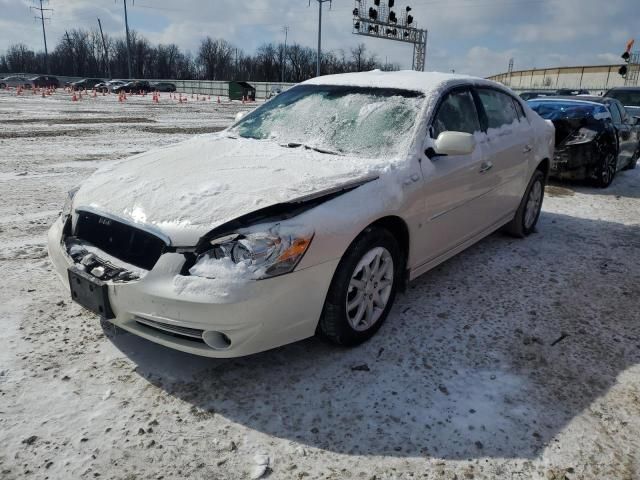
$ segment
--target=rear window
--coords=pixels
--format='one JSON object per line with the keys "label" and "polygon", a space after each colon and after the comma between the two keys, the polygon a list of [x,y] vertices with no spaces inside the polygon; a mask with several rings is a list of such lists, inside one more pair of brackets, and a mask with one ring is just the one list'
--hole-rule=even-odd
{"label": "rear window", "polygon": [[583,118],[591,116],[597,119],[602,118],[607,118],[611,116],[605,106],[593,103],[566,101],[548,101],[537,99],[528,101],[530,108],[543,118],[551,120],[563,118]]}
{"label": "rear window", "polygon": [[629,106],[640,107],[640,90],[638,91],[612,90],[607,93],[606,96],[617,100],[621,102],[625,106]]}

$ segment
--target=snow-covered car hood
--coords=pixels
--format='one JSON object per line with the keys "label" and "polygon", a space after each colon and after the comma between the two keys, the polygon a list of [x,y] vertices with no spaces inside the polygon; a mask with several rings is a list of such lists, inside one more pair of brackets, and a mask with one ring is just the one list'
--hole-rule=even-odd
{"label": "snow-covered car hood", "polygon": [[196,244],[199,238],[215,227],[255,210],[309,195],[380,172],[391,164],[390,159],[376,160],[327,154],[299,147],[287,148],[270,141],[232,138],[224,133],[198,136],[191,140],[141,154],[100,169],[84,182],[75,195],[73,206],[76,211],[85,209],[140,224],[169,238],[174,246],[191,246]]}

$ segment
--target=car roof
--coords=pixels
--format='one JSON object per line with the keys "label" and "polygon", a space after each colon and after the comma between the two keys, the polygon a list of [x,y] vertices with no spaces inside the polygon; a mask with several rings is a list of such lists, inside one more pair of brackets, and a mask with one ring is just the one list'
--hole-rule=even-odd
{"label": "car roof", "polygon": [[605,105],[616,100],[597,96],[580,95],[582,96],[557,96],[547,97],[532,99],[529,101],[571,101],[576,102],[596,104]]}
{"label": "car roof", "polygon": [[495,82],[472,76],[434,72],[419,72],[407,70],[389,72],[377,70],[367,72],[349,73],[322,76],[313,78],[302,83],[302,85],[325,85],[365,87],[397,89],[421,92],[427,94],[440,91],[450,86],[472,84],[482,86],[489,86],[498,87],[503,90],[508,90],[504,86]]}
{"label": "car roof", "polygon": [[640,87],[626,86],[622,87],[613,87],[608,90],[609,91],[640,91]]}

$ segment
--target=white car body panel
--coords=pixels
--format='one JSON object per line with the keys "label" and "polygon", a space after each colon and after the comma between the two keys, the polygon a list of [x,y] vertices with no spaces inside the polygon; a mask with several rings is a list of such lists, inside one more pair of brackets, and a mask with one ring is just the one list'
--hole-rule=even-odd
{"label": "white car body panel", "polygon": [[[428,159],[423,152],[433,143],[427,129],[442,93],[460,84],[488,86],[515,95],[495,82],[463,76],[432,73],[374,72],[328,76],[309,80],[306,84],[370,86],[416,90],[424,93],[423,107],[413,128],[410,144],[396,158],[379,160],[325,154],[302,148],[284,148],[272,142],[229,137],[229,132],[200,136],[185,142],[139,155],[97,171],[75,194],[73,209],[96,211],[155,233],[173,247],[193,247],[209,231],[256,210],[310,195],[356,180],[378,178],[279,223],[289,228],[312,228],[316,235],[293,273],[234,286],[215,279],[179,275],[185,260],[181,253],[165,253],[141,280],[122,283],[109,282],[109,296],[116,318],[110,321],[140,336],[176,349],[213,357],[230,357],[254,353],[305,338],[314,334],[335,269],[350,244],[369,224],[390,216],[401,220],[408,230],[407,275],[411,280],[512,220],[529,180],[542,160],[553,158],[554,128],[518,99],[527,115],[527,121],[476,135],[477,147],[470,156]],[[230,347],[218,349],[167,335],[135,322],[136,316],[179,327],[224,332],[231,340]],[[59,219],[49,232],[49,253],[57,272],[66,281],[66,270],[74,263],[61,244],[63,224]],[[176,277],[183,283],[193,282],[194,289],[176,290]],[[479,171],[485,161],[492,160],[494,168],[484,174]]]}

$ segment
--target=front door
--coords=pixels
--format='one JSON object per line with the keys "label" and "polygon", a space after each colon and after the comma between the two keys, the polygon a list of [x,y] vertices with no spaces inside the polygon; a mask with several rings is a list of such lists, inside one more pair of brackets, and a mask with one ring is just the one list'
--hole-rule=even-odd
{"label": "front door", "polygon": [[431,123],[425,144],[426,148],[432,147],[439,134],[445,131],[454,131],[474,134],[477,143],[475,150],[470,155],[442,156],[432,155],[423,157],[421,163],[424,181],[425,212],[423,218],[419,244],[419,264],[424,265],[437,259],[488,227],[494,220],[490,205],[489,193],[496,181],[495,174],[487,157],[487,136],[482,130],[472,93],[468,87],[453,90],[445,94],[438,107]]}

